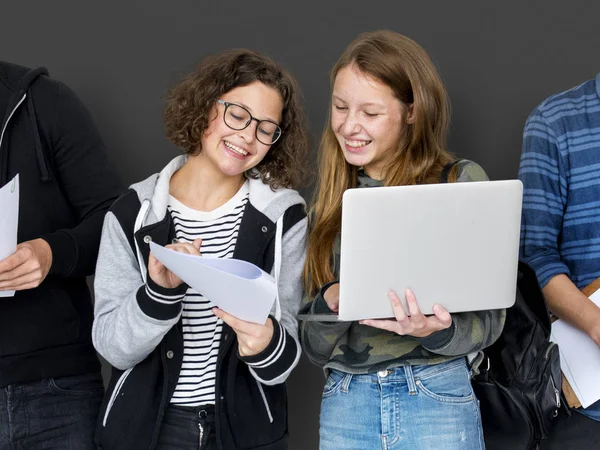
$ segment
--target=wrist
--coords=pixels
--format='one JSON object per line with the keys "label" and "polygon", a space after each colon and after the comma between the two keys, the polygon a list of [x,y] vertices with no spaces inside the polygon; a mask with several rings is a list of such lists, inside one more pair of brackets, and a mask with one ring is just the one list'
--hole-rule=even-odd
{"label": "wrist", "polygon": [[600,324],[599,324],[589,330],[587,334],[592,338],[596,344],[600,347]]}
{"label": "wrist", "polygon": [[42,238],[38,238],[34,240],[33,239],[32,244],[34,244],[36,249],[36,253],[39,252],[39,257],[44,266],[48,269],[51,267],[53,257],[52,250],[48,242]]}

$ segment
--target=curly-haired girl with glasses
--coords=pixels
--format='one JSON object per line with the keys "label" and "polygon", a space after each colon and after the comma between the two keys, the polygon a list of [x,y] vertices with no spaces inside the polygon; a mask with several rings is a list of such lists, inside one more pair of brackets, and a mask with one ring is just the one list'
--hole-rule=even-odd
{"label": "curly-haired girl with glasses", "polygon": [[[297,85],[291,75],[267,57],[249,50],[236,50],[205,58],[197,68],[169,91],[164,115],[166,136],[185,153],[171,161],[162,171],[135,185],[115,203],[105,220],[95,282],[96,301],[93,340],[98,351],[114,368],[99,420],[98,441],[104,449],[187,448],[240,448],[283,449],[287,447],[287,406],[284,382],[300,357],[296,317],[302,294],[301,276],[304,259],[307,222],[304,201],[295,190],[302,180],[309,141]],[[185,254],[244,259],[275,275],[279,292],[271,314],[264,324],[249,323],[214,307],[209,298],[189,287],[150,254],[151,241]]]}

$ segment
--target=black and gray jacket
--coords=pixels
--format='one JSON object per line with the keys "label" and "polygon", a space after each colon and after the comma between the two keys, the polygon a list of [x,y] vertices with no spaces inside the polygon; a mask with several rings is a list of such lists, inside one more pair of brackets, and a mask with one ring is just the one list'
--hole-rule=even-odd
{"label": "black and gray jacket", "polygon": [[[163,416],[176,387],[183,357],[183,342],[181,320],[181,302],[159,302],[156,295],[169,297],[187,288],[165,289],[156,285],[147,275],[146,267],[149,255],[149,242],[166,245],[176,237],[171,215],[167,213],[170,177],[185,163],[185,156],[177,157],[159,173],[135,185],[113,205],[105,219],[95,281],[96,302],[93,338],[96,349],[114,368],[98,421],[97,443],[104,449],[152,449],[156,443]],[[261,360],[261,355],[243,359],[238,353],[235,332],[224,323],[218,356],[215,401],[218,447],[225,449],[287,449],[287,400],[284,382],[298,362],[301,353],[298,339],[296,318],[302,295],[301,275],[305,254],[307,224],[304,201],[296,191],[285,189],[274,191],[259,180],[250,179],[249,184],[249,200],[245,208],[233,257],[251,262],[276,276],[278,283],[278,296],[271,315],[275,325],[275,334],[264,355],[276,353],[281,355],[270,364],[250,368],[247,363]]]}

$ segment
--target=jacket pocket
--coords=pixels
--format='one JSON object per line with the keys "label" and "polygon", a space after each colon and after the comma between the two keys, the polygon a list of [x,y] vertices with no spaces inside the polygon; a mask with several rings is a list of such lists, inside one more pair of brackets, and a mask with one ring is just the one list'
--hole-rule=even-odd
{"label": "jacket pocket", "polygon": [[263,385],[246,370],[243,376],[239,373],[234,385],[228,385],[226,389],[234,389],[227,396],[227,407],[233,437],[238,448],[261,448],[282,440],[287,437],[287,397],[284,384],[272,385]]}
{"label": "jacket pocket", "polygon": [[132,368],[123,371],[113,368],[112,376],[97,419],[96,436],[96,442],[101,448],[109,450],[124,450],[149,448],[156,430],[160,402],[163,397],[163,372],[160,365],[160,351],[158,348],[144,360]]}
{"label": "jacket pocket", "polygon": [[115,387],[110,396],[104,413],[102,422],[102,426],[105,427],[111,410],[129,375],[132,372],[133,368],[130,368],[123,372],[116,382]]}
{"label": "jacket pocket", "polygon": [[261,383],[257,380],[255,380],[262,398],[269,420],[270,423],[273,423],[273,418],[270,407],[265,394]]}

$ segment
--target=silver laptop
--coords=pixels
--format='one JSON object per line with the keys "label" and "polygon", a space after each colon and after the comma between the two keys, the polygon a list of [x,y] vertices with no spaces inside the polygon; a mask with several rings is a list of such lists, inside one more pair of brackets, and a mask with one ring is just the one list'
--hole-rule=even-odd
{"label": "silver laptop", "polygon": [[479,310],[505,308],[512,306],[515,300],[523,184],[517,180],[496,181],[353,189],[346,191],[343,198],[341,243],[339,315],[321,315],[299,317],[306,320],[351,320],[394,317],[387,292],[394,289],[406,307],[404,292],[407,287],[413,290],[423,314],[432,314],[433,305],[439,303],[452,313]]}

